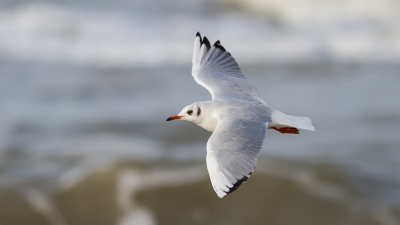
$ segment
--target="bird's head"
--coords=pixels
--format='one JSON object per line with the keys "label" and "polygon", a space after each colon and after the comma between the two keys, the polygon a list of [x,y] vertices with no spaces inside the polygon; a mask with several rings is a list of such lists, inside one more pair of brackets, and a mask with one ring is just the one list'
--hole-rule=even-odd
{"label": "bird's head", "polygon": [[181,112],[168,118],[167,121],[176,120],[184,120],[196,123],[200,118],[201,112],[201,108],[199,103],[197,102],[183,108]]}

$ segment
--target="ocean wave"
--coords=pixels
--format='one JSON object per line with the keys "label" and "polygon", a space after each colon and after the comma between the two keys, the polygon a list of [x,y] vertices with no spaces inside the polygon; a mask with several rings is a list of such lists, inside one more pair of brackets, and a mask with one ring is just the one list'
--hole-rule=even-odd
{"label": "ocean wave", "polygon": [[[128,13],[124,11],[111,11],[95,9],[90,10],[56,5],[33,3],[0,10],[0,58],[12,58],[16,60],[64,63],[105,67],[136,67],[164,65],[183,65],[190,64],[193,36],[199,30],[213,41],[219,38],[224,46],[243,64],[249,63],[313,61],[400,62],[400,34],[397,14],[376,13],[370,16],[369,10],[359,12],[344,9],[351,17],[342,14],[333,10],[328,19],[319,19],[318,15],[324,15],[324,11],[317,13],[302,13],[308,5],[298,8],[299,13],[291,6],[281,5],[274,11],[279,12],[281,6],[286,10],[278,19],[284,22],[279,26],[272,25],[251,15],[221,11],[204,18],[201,12],[191,14],[183,12],[156,15],[153,11]],[[312,15],[318,16],[314,20]],[[388,9],[390,13],[394,9]]]}

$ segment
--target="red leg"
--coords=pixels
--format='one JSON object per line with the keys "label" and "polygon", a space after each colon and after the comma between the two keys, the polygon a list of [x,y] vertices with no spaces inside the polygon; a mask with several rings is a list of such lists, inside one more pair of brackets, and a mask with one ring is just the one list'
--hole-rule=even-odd
{"label": "red leg", "polygon": [[275,130],[281,133],[297,134],[299,134],[299,130],[297,128],[291,127],[281,127],[279,128],[275,127],[271,127]]}

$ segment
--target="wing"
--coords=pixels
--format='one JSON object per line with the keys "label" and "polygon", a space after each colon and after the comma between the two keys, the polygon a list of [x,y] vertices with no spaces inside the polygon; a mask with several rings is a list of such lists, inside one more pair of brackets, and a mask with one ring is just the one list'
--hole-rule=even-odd
{"label": "wing", "polygon": [[222,46],[218,40],[212,47],[206,36],[202,39],[199,33],[197,32],[195,40],[192,61],[192,75],[197,83],[205,87],[211,94],[213,99],[233,98],[238,99],[254,100],[255,99],[264,102],[261,98],[257,90],[245,77],[242,73],[235,59]]}
{"label": "wing", "polygon": [[212,185],[217,195],[221,198],[237,189],[241,184],[247,180],[254,170],[258,156],[264,140],[268,123],[260,121],[252,121],[240,119],[223,118],[218,120],[218,125],[208,141],[207,146],[207,167],[210,177]]}

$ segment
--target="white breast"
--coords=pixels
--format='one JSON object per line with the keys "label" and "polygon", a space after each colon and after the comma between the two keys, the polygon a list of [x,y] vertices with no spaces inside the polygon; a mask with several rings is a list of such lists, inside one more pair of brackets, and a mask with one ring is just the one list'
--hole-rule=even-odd
{"label": "white breast", "polygon": [[213,132],[215,129],[217,125],[218,121],[218,119],[217,118],[213,116],[209,116],[209,117],[202,118],[204,119],[199,123],[197,123],[197,125],[203,128],[208,131]]}

